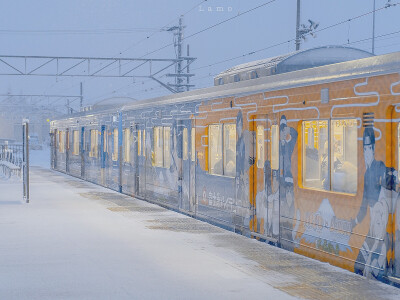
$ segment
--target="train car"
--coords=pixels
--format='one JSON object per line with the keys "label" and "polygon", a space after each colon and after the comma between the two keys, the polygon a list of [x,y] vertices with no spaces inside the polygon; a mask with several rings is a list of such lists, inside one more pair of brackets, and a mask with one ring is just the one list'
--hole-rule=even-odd
{"label": "train car", "polygon": [[324,261],[370,278],[400,283],[400,218],[395,218],[400,212],[399,187],[400,149],[400,53],[375,56],[359,50],[341,47],[323,47],[239,66],[226,71],[216,77],[214,87],[157,98],[133,102],[123,105],[84,112],[51,122],[51,133],[53,137],[52,168],[138,198],[146,200],[303,255]]}

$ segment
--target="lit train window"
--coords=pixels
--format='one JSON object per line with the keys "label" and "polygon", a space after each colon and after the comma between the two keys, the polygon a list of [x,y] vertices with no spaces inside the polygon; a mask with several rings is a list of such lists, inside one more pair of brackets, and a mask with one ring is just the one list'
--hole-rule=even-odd
{"label": "lit train window", "polygon": [[236,124],[214,124],[209,126],[208,134],[209,136],[209,174],[230,176],[234,177],[236,173]]}
{"label": "lit train window", "polygon": [[123,151],[124,155],[123,160],[128,163],[130,162],[130,128],[125,128],[123,132]]}
{"label": "lit train window", "polygon": [[97,158],[98,156],[98,130],[90,130],[90,149],[89,156],[92,157]]}
{"label": "lit train window", "polygon": [[256,154],[257,168],[262,168],[264,167],[265,157],[265,141],[264,126],[260,125],[257,125],[256,132],[256,145],[257,143],[256,150]]}
{"label": "lit train window", "polygon": [[187,128],[184,128],[183,131],[182,140],[183,138],[183,144],[182,142],[183,150],[183,160],[187,160],[188,158],[188,132]]}
{"label": "lit train window", "polygon": [[80,150],[79,145],[79,132],[78,130],[74,130],[73,133],[73,155],[79,155]]}
{"label": "lit train window", "polygon": [[224,124],[223,126],[224,138],[224,175],[228,176],[235,177],[236,173],[236,124]]}
{"label": "lit train window", "polygon": [[222,157],[223,153],[222,138],[222,124],[218,124],[216,125],[209,125],[209,134],[208,132],[209,138],[209,170],[210,174],[223,175],[223,164]]}
{"label": "lit train window", "polygon": [[192,128],[191,131],[191,160],[194,161],[195,161],[196,157],[195,148],[196,150],[195,145],[195,128]]}
{"label": "lit train window", "polygon": [[107,140],[108,134],[107,136],[107,131],[105,131],[103,137],[103,152],[106,153],[108,152],[108,145]]}
{"label": "lit train window", "polygon": [[163,135],[163,127],[157,126],[158,127],[154,127],[153,131],[154,143],[154,149],[153,166],[160,167],[164,166],[163,165],[163,143],[162,139]]}
{"label": "lit train window", "polygon": [[138,156],[142,155],[141,154],[142,143],[140,142],[142,141],[141,138],[142,140],[141,134],[141,130],[138,130],[137,140]]}
{"label": "lit train window", "polygon": [[164,136],[163,141],[164,147],[163,167],[165,168],[169,168],[171,164],[171,155],[170,157],[171,149],[170,145],[171,137],[171,128],[169,127],[164,127]]}
{"label": "lit train window", "polygon": [[118,159],[118,130],[116,127],[113,131],[113,148],[112,159],[113,161],[117,161]]}
{"label": "lit train window", "polygon": [[65,132],[63,131],[59,131],[59,151],[60,153],[64,153],[65,151]]}
{"label": "lit train window", "polygon": [[272,125],[271,128],[271,169],[274,170],[278,170],[279,168],[279,129],[278,125]]}
{"label": "lit train window", "polygon": [[330,190],[329,165],[329,138],[328,121],[324,120],[318,121],[304,121],[302,125],[303,142],[302,146],[303,158],[303,186],[305,187],[326,190]]}
{"label": "lit train window", "polygon": [[357,189],[357,119],[343,119],[341,120],[331,120],[331,142],[332,140],[331,149],[331,183],[332,191],[348,193],[356,193]]}

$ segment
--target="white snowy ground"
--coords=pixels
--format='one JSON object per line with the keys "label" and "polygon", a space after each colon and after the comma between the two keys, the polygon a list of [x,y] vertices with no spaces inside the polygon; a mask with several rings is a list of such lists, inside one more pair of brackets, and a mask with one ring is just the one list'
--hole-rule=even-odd
{"label": "white snowy ground", "polygon": [[[190,299],[243,299],[247,298],[292,299],[294,298],[274,288],[243,270],[244,261],[237,255],[222,259],[211,252],[211,246],[205,237],[191,234],[149,229],[143,220],[125,217],[109,210],[105,206],[82,197],[61,180],[69,178],[56,173],[51,182],[46,175],[36,174],[33,167],[31,178],[31,204],[22,203],[21,183],[17,180],[9,181],[0,180],[0,299]],[[32,165],[43,164],[39,157],[46,153],[32,152]],[[94,186],[89,189],[80,189],[79,192],[111,192],[100,187]],[[165,214],[176,214],[169,211]]]}
{"label": "white snowy ground", "polygon": [[[48,166],[48,150],[31,152],[31,203],[22,203],[22,184],[16,178],[6,181],[0,177],[0,300],[25,299],[217,299],[294,299],[293,295],[311,299],[350,299],[354,298],[373,299],[400,299],[400,290],[374,281],[370,281],[346,271],[222,230],[148,203],[130,198],[92,184],[43,168]],[[120,199],[115,202],[104,200],[105,195]]]}

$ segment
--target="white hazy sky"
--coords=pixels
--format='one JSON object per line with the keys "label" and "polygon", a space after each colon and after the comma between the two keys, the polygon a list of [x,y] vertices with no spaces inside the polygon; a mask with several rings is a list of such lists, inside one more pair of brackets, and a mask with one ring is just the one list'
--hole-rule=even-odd
{"label": "white hazy sky", "polygon": [[[92,56],[97,57],[139,57],[172,42],[172,33],[156,31],[168,24],[172,26],[177,24],[179,15],[191,10],[184,17],[185,37],[266,2],[266,0],[209,0],[199,5],[203,0],[149,0],[145,1],[131,0],[70,0],[66,1],[42,0],[4,0],[0,12],[0,55]],[[197,61],[191,67],[196,76],[192,81],[199,88],[213,85],[212,76],[237,64],[278,55],[294,51],[295,47],[293,40],[295,36],[296,10],[296,0],[276,0],[263,7],[199,34],[184,41],[190,44],[192,56],[197,57]],[[325,45],[347,45],[371,51],[372,17],[373,0],[302,0],[301,23],[307,23],[308,18],[320,23],[318,30],[343,22],[343,24],[318,32],[316,38],[310,38],[302,44],[302,49]],[[114,96],[126,96],[142,99],[168,94],[167,90],[149,79],[113,79],[63,78],[0,76],[0,95],[8,92],[30,94],[79,94],[79,82],[83,81],[85,102],[90,103]],[[375,53],[381,54],[399,51],[400,47],[400,5],[376,11],[376,32]],[[284,42],[283,44],[242,58],[208,67],[204,66]],[[176,54],[171,46],[148,56],[155,58],[173,58]],[[376,9],[385,6],[387,0],[376,0]],[[109,33],[110,29],[130,30],[128,32]],[[215,7],[222,7],[224,12],[217,12]],[[149,39],[139,42],[151,34]]]}

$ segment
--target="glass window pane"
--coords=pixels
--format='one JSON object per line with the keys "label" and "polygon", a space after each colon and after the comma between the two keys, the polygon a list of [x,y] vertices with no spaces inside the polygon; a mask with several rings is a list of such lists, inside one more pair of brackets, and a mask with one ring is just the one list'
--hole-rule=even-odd
{"label": "glass window pane", "polygon": [[306,187],[326,190],[330,190],[329,169],[329,160],[328,151],[329,147],[328,130],[328,121],[304,121],[303,124],[303,174],[303,186]]}
{"label": "glass window pane", "polygon": [[216,174],[223,175],[222,146],[222,125],[218,124],[219,125],[210,125],[209,128],[209,170],[210,174]]}
{"label": "glass window pane", "polygon": [[356,193],[357,189],[357,119],[347,119],[345,120],[331,120],[331,127],[332,140],[331,151],[331,172],[332,190],[337,192],[352,193]]}
{"label": "glass window pane", "polygon": [[183,141],[182,145],[183,147],[183,160],[187,160],[188,158],[188,132],[187,128],[184,128],[183,131],[183,137],[182,135]]}
{"label": "glass window pane", "polygon": [[89,156],[97,158],[98,156],[98,130],[90,130],[90,136],[91,136],[90,140],[91,142],[90,147],[90,151]]}
{"label": "glass window pane", "polygon": [[138,156],[142,155],[141,154],[142,141],[140,140],[142,139],[141,134],[141,130],[138,130],[137,143],[138,152]]}
{"label": "glass window pane", "polygon": [[224,175],[234,177],[236,174],[236,124],[226,124],[223,126],[224,132]]}
{"label": "glass window pane", "polygon": [[170,145],[171,131],[170,127],[164,127],[164,141],[163,139],[164,145],[164,165],[162,165],[166,168],[169,168],[171,163],[170,152]]}
{"label": "glass window pane", "polygon": [[264,126],[260,125],[257,125],[256,134],[256,144],[257,144],[256,148],[256,152],[257,168],[264,168],[265,156],[265,139]]}
{"label": "glass window pane", "polygon": [[195,156],[196,158],[195,151],[195,128],[192,128],[191,131],[191,160],[194,161],[195,161]]}
{"label": "glass window pane", "polygon": [[79,155],[80,150],[79,145],[80,144],[79,141],[79,131],[75,130],[74,132],[73,130],[73,154],[75,155]]}
{"label": "glass window pane", "polygon": [[162,133],[162,127],[154,127],[154,157],[153,162],[154,160],[154,166],[158,167],[162,167],[163,165],[163,152]]}
{"label": "glass window pane", "polygon": [[272,125],[271,128],[271,169],[274,170],[278,170],[279,168],[279,129],[278,125]]}
{"label": "glass window pane", "polygon": [[124,156],[124,162],[130,162],[130,130],[131,129],[128,128],[124,129],[124,144],[123,142],[124,148],[124,152],[123,150]]}
{"label": "glass window pane", "polygon": [[103,139],[103,152],[107,153],[108,151],[107,137],[108,133],[106,129],[104,132]]}
{"label": "glass window pane", "polygon": [[113,161],[117,161],[118,159],[118,129],[115,128],[113,131],[113,148],[112,159]]}

